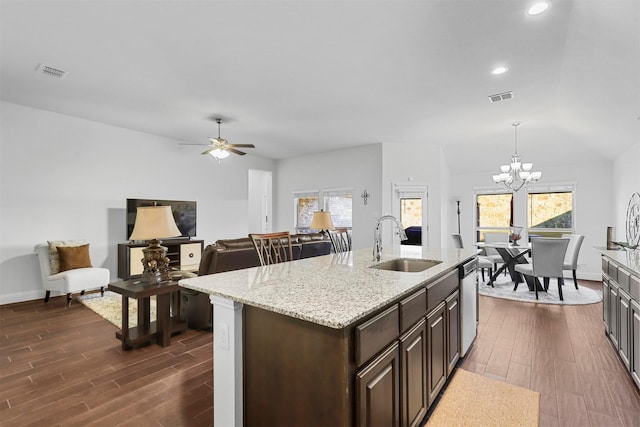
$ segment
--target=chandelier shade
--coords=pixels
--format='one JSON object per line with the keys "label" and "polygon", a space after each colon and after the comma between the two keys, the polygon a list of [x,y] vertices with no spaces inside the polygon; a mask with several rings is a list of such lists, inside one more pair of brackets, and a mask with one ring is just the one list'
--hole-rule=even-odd
{"label": "chandelier shade", "polygon": [[500,166],[500,173],[493,176],[493,181],[502,187],[515,192],[526,186],[536,182],[541,178],[542,172],[536,171],[532,171],[533,167],[533,163],[523,163],[520,156],[517,152],[517,128],[520,124],[519,121],[511,124],[513,125],[515,132],[515,152],[511,158],[511,162]]}

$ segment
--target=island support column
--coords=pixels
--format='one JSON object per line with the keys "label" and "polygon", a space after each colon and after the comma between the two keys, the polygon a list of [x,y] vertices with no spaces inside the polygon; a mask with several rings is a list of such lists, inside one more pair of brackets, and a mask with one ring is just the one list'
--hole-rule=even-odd
{"label": "island support column", "polygon": [[211,295],[210,300],[213,305],[214,320],[213,365],[214,387],[214,426],[243,426],[243,393],[242,318],[243,304],[224,298]]}

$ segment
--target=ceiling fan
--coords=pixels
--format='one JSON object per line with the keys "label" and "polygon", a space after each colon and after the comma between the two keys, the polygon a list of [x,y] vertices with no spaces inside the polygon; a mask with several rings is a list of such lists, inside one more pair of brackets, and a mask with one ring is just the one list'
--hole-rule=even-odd
{"label": "ceiling fan", "polygon": [[200,154],[209,154],[218,159],[219,160],[228,157],[230,153],[241,155],[245,155],[246,153],[236,149],[239,148],[255,148],[254,144],[229,144],[226,139],[221,138],[220,133],[220,125],[223,121],[220,117],[215,119],[218,124],[218,138],[209,138],[210,144],[194,144],[184,143],[180,145],[206,145],[209,147]]}

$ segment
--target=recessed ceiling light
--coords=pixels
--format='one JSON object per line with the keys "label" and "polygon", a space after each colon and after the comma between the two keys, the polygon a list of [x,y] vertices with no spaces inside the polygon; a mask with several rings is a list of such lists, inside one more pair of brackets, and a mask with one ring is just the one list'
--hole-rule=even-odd
{"label": "recessed ceiling light", "polygon": [[506,73],[509,69],[509,68],[502,66],[501,66],[492,70],[491,73],[493,75],[498,75]]}
{"label": "recessed ceiling light", "polygon": [[527,13],[532,16],[540,14],[547,10],[548,6],[549,8],[549,3],[547,2],[540,2],[535,4],[529,8]]}

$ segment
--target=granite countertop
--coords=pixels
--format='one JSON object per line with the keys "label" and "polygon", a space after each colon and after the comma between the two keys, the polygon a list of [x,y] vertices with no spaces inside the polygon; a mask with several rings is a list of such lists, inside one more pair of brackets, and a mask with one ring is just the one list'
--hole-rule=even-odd
{"label": "granite countertop", "polygon": [[368,268],[378,262],[372,261],[372,248],[316,257],[267,266],[250,268],[180,280],[180,286],[242,303],[336,329],[342,329],[404,295],[410,293],[421,284],[436,277],[476,255],[475,249],[443,249],[396,245],[392,247],[385,247],[381,262],[396,258],[418,258],[443,261],[437,265],[422,272],[407,273]]}
{"label": "granite countertop", "polygon": [[593,247],[602,254],[612,259],[636,274],[636,275],[640,276],[640,250],[608,250],[603,247]]}

